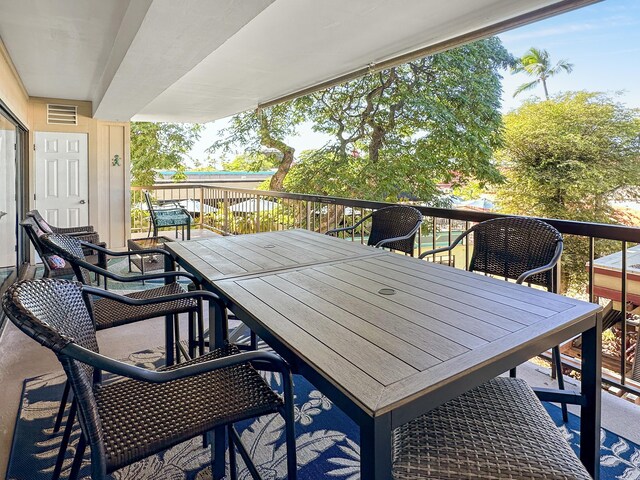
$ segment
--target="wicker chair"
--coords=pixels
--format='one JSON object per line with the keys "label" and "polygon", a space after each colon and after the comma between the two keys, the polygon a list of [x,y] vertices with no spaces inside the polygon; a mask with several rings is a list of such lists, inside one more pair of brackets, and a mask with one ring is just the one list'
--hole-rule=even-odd
{"label": "wicker chair", "polygon": [[[93,295],[115,296],[109,292],[64,280],[43,279],[20,282],[10,287],[2,299],[3,307],[8,317],[25,333],[56,353],[73,389],[82,432],[77,447],[69,478],[73,480],[78,476],[86,446],[91,448],[91,475],[93,479],[106,479],[109,473],[207,432],[215,432],[215,439],[211,442],[213,479],[223,479],[225,468],[225,432],[228,437],[232,480],[237,478],[235,453],[237,448],[252,474],[257,473],[233,425],[238,421],[278,412],[284,417],[287,452],[288,479],[296,480],[296,456],[292,380],[288,366],[278,355],[266,352],[241,353],[233,346],[228,344],[192,361],[159,371],[146,370],[100,355],[88,298]],[[284,400],[277,395],[255,370],[259,367],[282,373]],[[100,382],[100,371],[106,371],[127,378],[106,384]]]}
{"label": "wicker chair", "polygon": [[590,480],[590,476],[529,386],[521,379],[498,377],[397,428],[393,435],[393,476],[395,480],[443,479],[496,480]]}
{"label": "wicker chair", "polygon": [[[167,364],[172,365],[175,345],[175,359],[180,362],[182,353],[186,358],[194,358],[197,350],[200,355],[204,354],[205,343],[203,334],[197,335],[196,330],[204,333],[204,313],[202,299],[206,292],[194,290],[188,296],[174,300],[162,300],[170,296],[184,293],[184,289],[175,281],[179,277],[186,277],[199,286],[197,280],[190,274],[183,272],[167,272],[124,277],[97,266],[91,265],[84,256],[83,248],[95,248],[101,253],[116,256],[123,256],[141,253],[153,253],[169,256],[166,250],[141,250],[134,252],[117,252],[86,243],[76,238],[59,234],[46,234],[41,237],[41,242],[47,250],[61,257],[72,266],[73,275],[86,286],[91,286],[91,272],[104,277],[106,286],[107,278],[123,282],[133,282],[164,278],[166,282],[164,286],[109,298],[101,298],[91,302],[96,329],[101,330],[128,324],[165,315]],[[188,336],[188,351],[184,350],[180,341],[179,318],[180,313],[187,313],[189,329]],[[66,384],[54,428],[54,433],[60,429],[64,415],[70,387]],[[137,305],[128,301],[130,300],[152,299],[156,301],[145,305]]]}
{"label": "wicker chair", "polygon": [[56,233],[82,237],[80,238],[91,243],[91,238],[82,238],[84,236],[88,233],[94,233],[94,227],[90,225],[74,227],[57,227],[49,224],[41,215],[38,210],[32,210],[26,213],[26,217],[33,218],[35,222],[42,231],[46,233]]}
{"label": "wicker chair", "polygon": [[[44,272],[43,276],[47,278],[51,278],[74,275],[73,268],[68,264],[58,262],[54,253],[52,252],[42,243],[41,237],[47,233],[39,227],[34,216],[24,218],[20,223],[43,262],[44,268]],[[105,269],[107,268],[107,259],[106,254],[87,247],[83,249],[83,253],[87,262]],[[91,233],[85,232],[75,237],[100,247],[106,247],[105,243],[99,241],[99,237],[97,233]],[[100,277],[95,277],[98,282]]]}
{"label": "wicker chair", "polygon": [[[194,357],[196,346],[200,354],[204,354],[204,340],[201,334],[197,342],[195,336],[195,317],[198,313],[198,327],[200,332],[204,331],[204,316],[202,312],[202,303],[198,296],[201,290],[195,290],[192,297],[173,302],[164,302],[142,307],[106,299],[101,299],[93,302],[92,307],[95,315],[96,329],[101,330],[161,316],[167,317],[167,329],[175,328],[176,346],[176,356],[179,360],[181,351],[185,356]],[[134,299],[151,299],[184,293],[185,291],[177,281],[179,277],[187,278],[199,286],[198,280],[192,274],[177,271],[152,273],[132,276],[121,276],[87,262],[83,252],[83,247],[90,247],[111,256],[126,256],[142,254],[158,254],[173,259],[168,251],[161,249],[152,249],[118,252],[95,246],[73,237],[57,234],[46,234],[41,237],[41,241],[48,249],[61,257],[72,266],[76,279],[85,285],[91,286],[91,272],[119,282],[135,282],[156,279],[165,279],[165,285],[128,294],[123,297]],[[178,316],[182,313],[189,313],[189,331],[188,354],[180,349],[178,321]],[[167,345],[167,354],[174,347]],[[173,317],[173,328],[171,324],[169,317]]]}
{"label": "wicker chair", "polygon": [[181,207],[169,208],[159,208],[154,206],[149,191],[143,191],[150,215],[149,235],[153,227],[153,237],[157,237],[159,228],[175,226],[176,232],[176,239],[178,234],[178,226],[182,226],[182,238],[184,241],[184,227],[187,226],[187,240],[190,240],[191,217],[187,210]]}
{"label": "wicker chair", "polygon": [[378,248],[383,247],[403,252],[414,256],[415,237],[416,233],[419,229],[423,219],[422,214],[415,208],[408,206],[391,206],[379,209],[364,217],[352,226],[334,229],[327,231],[326,235],[334,235],[341,232],[352,232],[359,226],[371,218],[371,227],[367,244]]}
{"label": "wicker chair", "polygon": [[[467,236],[474,234],[473,251],[468,270],[515,280],[517,284],[527,283],[541,286],[556,294],[558,290],[552,271],[559,261],[563,248],[562,235],[552,226],[540,220],[524,217],[501,217],[478,223],[457,237],[451,245],[422,253],[420,259],[443,252],[452,250]],[[558,345],[552,349],[553,363],[557,376],[559,387],[564,389],[560,351]],[[568,419],[566,405],[562,405],[564,421]],[[510,373],[515,378],[515,368]]]}

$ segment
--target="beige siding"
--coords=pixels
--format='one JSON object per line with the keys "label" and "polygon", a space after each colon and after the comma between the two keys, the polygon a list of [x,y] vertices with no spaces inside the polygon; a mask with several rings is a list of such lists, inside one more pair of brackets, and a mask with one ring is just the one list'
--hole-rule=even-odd
{"label": "beige siding", "polygon": [[28,111],[29,97],[1,40],[0,38],[0,99],[19,120],[29,128],[28,117]]}
{"label": "beige siding", "polygon": [[[121,248],[125,246],[130,230],[130,217],[128,213],[130,200],[128,192],[129,184],[128,172],[129,150],[129,123],[107,123],[91,118],[92,107],[91,102],[31,97],[29,104],[29,123],[31,127],[29,134],[30,146],[29,151],[30,191],[35,193],[35,161],[33,149],[34,132],[55,132],[84,133],[88,134],[89,221],[99,233],[101,240],[106,241],[110,248]],[[47,123],[47,106],[51,103],[77,106],[78,118],[77,125],[56,125]],[[123,159],[118,166],[111,166],[111,160],[116,153]],[[29,200],[33,203],[33,194]]]}
{"label": "beige siding", "polygon": [[[128,123],[102,122],[92,118],[92,102],[49,98],[29,97],[22,84],[3,45],[0,40],[0,100],[29,128],[29,197],[32,209],[35,189],[35,161],[33,148],[35,132],[53,132],[86,133],[88,137],[89,213],[89,223],[93,225],[110,248],[121,248],[126,246],[126,240],[130,235],[129,152],[129,135],[130,129]],[[47,123],[47,107],[49,103],[77,106],[78,118],[77,125],[56,125]],[[112,161],[116,153],[121,159],[119,167],[112,165]]]}

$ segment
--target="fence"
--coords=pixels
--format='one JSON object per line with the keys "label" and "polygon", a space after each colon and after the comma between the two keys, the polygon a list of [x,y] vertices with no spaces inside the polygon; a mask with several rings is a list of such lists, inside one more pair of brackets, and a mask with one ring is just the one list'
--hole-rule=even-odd
{"label": "fence", "polygon": [[[156,185],[148,189],[159,204],[178,202],[192,213],[195,226],[224,235],[231,235],[300,228],[321,232],[344,225],[351,225],[373,210],[393,204],[344,198],[222,187],[211,185],[175,185]],[[629,246],[640,243],[640,228],[623,226],[553,219],[542,219],[557,228],[564,235],[566,248],[562,260],[575,278],[569,278],[558,273],[570,286],[565,285],[564,293],[594,302],[608,303],[608,299],[626,307],[629,296],[627,253]],[[474,223],[501,216],[495,213],[476,211],[427,207],[415,205],[425,217],[416,247],[415,254],[449,244],[462,232]],[[635,332],[628,331],[628,321],[619,322],[617,344],[609,348],[614,354],[605,356],[603,363],[607,368],[603,374],[603,382],[626,392],[640,396],[640,359],[635,363],[632,341]],[[619,271],[613,272],[612,281],[619,281],[619,285],[608,289],[612,293],[606,298],[596,296],[594,259],[620,250],[621,261]],[[132,218],[132,232],[143,232],[148,230],[148,216],[141,187],[133,187],[131,192]],[[451,257],[438,257],[430,260],[450,264],[463,269],[470,261],[471,246],[467,241],[455,249]],[[353,241],[365,242],[369,226],[365,225],[350,235]],[[622,313],[610,309],[606,319],[606,326],[622,318]],[[564,364],[579,371],[579,362],[569,355],[563,355]],[[571,354],[571,344],[564,349]],[[616,343],[616,339],[610,339],[609,343]]]}

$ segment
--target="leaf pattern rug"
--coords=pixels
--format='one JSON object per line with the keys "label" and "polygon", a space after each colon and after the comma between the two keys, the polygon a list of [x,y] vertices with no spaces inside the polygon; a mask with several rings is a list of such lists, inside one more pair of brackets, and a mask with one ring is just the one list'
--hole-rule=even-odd
{"label": "leaf pattern rug", "polygon": [[[296,424],[299,478],[307,480],[359,480],[359,429],[347,416],[301,376],[295,376]],[[25,380],[21,405],[17,419],[7,475],[8,480],[47,480],[51,477],[62,433],[53,434],[52,429],[66,377],[61,371]],[[114,473],[112,477],[119,480],[210,479],[210,448],[202,448],[202,438],[196,438]],[[244,444],[248,448],[264,480],[286,479],[286,450],[284,444],[284,423],[278,414],[238,424]],[[601,480],[640,480],[640,446],[605,429],[601,430]],[[568,424],[563,424],[559,407],[545,403],[546,409],[578,454],[579,418],[571,414]],[[164,353],[162,348],[133,353],[126,361],[147,368],[155,368],[163,363]],[[79,434],[77,427],[73,434],[62,474],[64,479],[70,468]],[[122,284],[110,281],[110,288],[116,290],[150,288],[156,285],[150,281],[144,288],[139,284]],[[111,261],[108,268],[129,276],[126,260],[116,259]],[[248,480],[252,478],[239,457],[239,479]],[[266,373],[266,378],[276,390],[279,386],[279,376]],[[88,461],[81,472],[81,478],[89,478]],[[246,340],[246,331],[236,340]]]}
{"label": "leaf pattern rug", "polygon": [[[297,450],[300,479],[322,479],[359,480],[359,428],[323,395],[301,376],[295,376]],[[25,380],[21,408],[17,419],[7,478],[13,480],[43,480],[50,479],[62,434],[51,434],[65,379],[63,372],[56,372]],[[210,449],[202,447],[202,438],[196,438],[112,474],[114,479],[187,479],[202,480],[210,478]],[[277,480],[286,478],[286,449],[284,445],[284,422],[278,414],[255,419],[239,425],[242,441],[251,453],[264,479]],[[605,430],[601,431],[602,479],[640,479],[640,446]],[[571,414],[569,424],[562,424],[560,409],[553,405],[547,405],[547,409],[575,450],[579,439],[579,419]],[[143,367],[154,368],[163,362],[163,350],[157,349],[132,354],[127,361]],[[75,430],[67,455],[63,475],[68,474],[80,430]],[[277,389],[280,383],[280,377],[266,372],[266,379]],[[246,480],[251,478],[240,460],[239,479]],[[86,461],[81,476],[88,478],[90,465]]]}

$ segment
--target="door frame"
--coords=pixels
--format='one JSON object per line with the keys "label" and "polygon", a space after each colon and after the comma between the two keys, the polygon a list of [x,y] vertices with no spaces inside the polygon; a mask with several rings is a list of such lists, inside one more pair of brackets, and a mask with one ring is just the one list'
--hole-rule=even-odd
{"label": "door frame", "polygon": [[[33,133],[34,152],[33,153],[33,175],[35,180],[33,184],[33,208],[38,208],[38,202],[40,199],[36,197],[38,190],[38,184],[36,183],[38,178],[38,154],[46,154],[46,152],[41,152],[38,143],[42,136],[49,135],[72,135],[81,136],[83,139],[85,154],[84,159],[86,172],[83,179],[79,180],[84,182],[85,189],[84,202],[79,203],[85,203],[84,208],[86,208],[86,222],[80,221],[80,225],[86,225],[90,224],[89,220],[90,214],[90,163],[89,146],[90,140],[88,132],[77,131],[59,131],[35,130]],[[43,217],[47,220],[46,212],[41,210]]]}
{"label": "door frame", "polygon": [[[0,114],[11,122],[16,128],[16,167],[15,172],[16,212],[16,216],[14,220],[14,229],[16,241],[16,263],[15,268],[11,275],[0,285],[0,296],[25,270],[25,264],[28,265],[30,252],[27,238],[23,231],[19,226],[19,220],[23,218],[28,210],[29,200],[29,154],[28,148],[29,131],[25,125],[14,115],[6,104],[0,98]],[[4,313],[0,310],[0,333],[1,335],[5,322],[5,318]]]}

